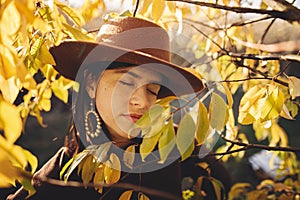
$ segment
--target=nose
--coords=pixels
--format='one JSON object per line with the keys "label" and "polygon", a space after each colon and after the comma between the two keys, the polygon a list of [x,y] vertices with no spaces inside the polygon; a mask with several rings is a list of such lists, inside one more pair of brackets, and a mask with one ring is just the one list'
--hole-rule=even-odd
{"label": "nose", "polygon": [[134,106],[134,107],[139,109],[148,110],[150,108],[151,104],[149,97],[147,93],[147,90],[145,86],[143,86],[138,88],[132,93],[132,94],[130,98],[130,105]]}

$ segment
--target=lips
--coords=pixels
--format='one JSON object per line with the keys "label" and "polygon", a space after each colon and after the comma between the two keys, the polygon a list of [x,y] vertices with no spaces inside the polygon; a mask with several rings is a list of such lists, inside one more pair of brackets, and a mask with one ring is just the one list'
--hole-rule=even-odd
{"label": "lips", "polygon": [[136,122],[142,117],[142,114],[125,114],[124,116],[135,123]]}

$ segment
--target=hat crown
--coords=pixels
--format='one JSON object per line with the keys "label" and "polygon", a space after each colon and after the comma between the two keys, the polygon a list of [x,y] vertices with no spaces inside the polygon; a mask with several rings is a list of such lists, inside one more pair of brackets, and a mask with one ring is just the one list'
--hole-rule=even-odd
{"label": "hat crown", "polygon": [[158,25],[149,21],[140,18],[132,17],[119,17],[115,18],[112,18],[105,22],[101,27],[98,33],[96,40],[99,43],[104,43],[135,51],[136,50],[159,58],[169,62],[170,60],[170,45],[168,33],[165,29]]}

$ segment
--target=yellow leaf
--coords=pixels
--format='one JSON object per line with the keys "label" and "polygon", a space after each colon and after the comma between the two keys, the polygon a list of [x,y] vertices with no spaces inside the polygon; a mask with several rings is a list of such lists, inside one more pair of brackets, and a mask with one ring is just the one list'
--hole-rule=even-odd
{"label": "yellow leaf", "polygon": [[17,70],[16,71],[17,61],[18,59],[16,54],[12,52],[13,51],[9,48],[1,44],[0,45],[0,63],[2,63],[0,66],[0,78],[1,76],[5,79],[8,79],[15,75]]}
{"label": "yellow leaf", "polygon": [[17,75],[18,78],[21,82],[22,87],[26,88],[28,90],[35,89],[36,87],[36,82],[33,77],[30,73],[26,68],[24,64],[23,63],[18,66]]}
{"label": "yellow leaf", "polygon": [[228,86],[223,83],[223,88],[225,89],[225,93],[227,97],[228,104],[229,108],[231,108],[233,104],[233,98],[231,93],[228,87],[226,87]]}
{"label": "yellow leaf", "polygon": [[296,77],[292,76],[290,76],[288,77],[289,81],[289,92],[292,98],[293,99],[294,99],[299,96],[300,96],[300,86],[299,88],[300,83],[300,79]]}
{"label": "yellow leaf", "polygon": [[43,99],[39,101],[38,105],[40,109],[41,110],[45,110],[43,111],[49,112],[51,109],[51,100],[49,99]]}
{"label": "yellow leaf", "polygon": [[214,188],[217,199],[217,200],[221,200],[225,198],[223,197],[222,193],[224,193],[223,189],[223,185],[222,182],[219,181],[219,180],[212,178],[211,177],[211,182]]}
{"label": "yellow leaf", "polygon": [[165,7],[165,1],[163,0],[153,0],[152,9],[152,16],[154,20],[155,21],[157,22],[161,17],[164,11]]}
{"label": "yellow leaf", "polygon": [[199,101],[198,113],[197,117],[196,130],[196,137],[198,144],[199,145],[203,144],[207,136],[209,128],[209,122],[207,110],[205,106],[202,102]]}
{"label": "yellow leaf", "polygon": [[37,30],[41,31],[42,33],[43,34],[44,34],[51,31],[51,26],[43,20],[40,18],[35,18],[32,25],[33,25],[33,27]]}
{"label": "yellow leaf", "polygon": [[82,167],[81,176],[83,181],[83,185],[84,183],[85,185],[91,181],[89,180],[91,180],[94,173],[96,169],[96,164],[93,156],[92,155],[88,155],[86,159],[82,162],[84,162]]}
{"label": "yellow leaf", "polygon": [[161,99],[158,99],[156,103],[157,104],[161,105],[165,107],[169,105],[171,101],[175,100],[176,99],[178,98],[175,96],[169,96]]}
{"label": "yellow leaf", "polygon": [[232,200],[238,198],[239,198],[244,194],[251,189],[251,184],[247,183],[240,182],[235,184],[231,187],[228,195],[230,200]]}
{"label": "yellow leaf", "polygon": [[138,198],[140,200],[150,200],[150,198],[144,194],[140,192],[139,191]]}
{"label": "yellow leaf", "polygon": [[196,127],[194,122],[190,114],[186,114],[181,121],[178,127],[178,129],[176,137],[176,142],[177,146],[182,158],[182,160],[184,160],[190,156],[194,149],[194,145],[195,131]]}
{"label": "yellow leaf", "polygon": [[[3,11],[3,13],[1,13],[0,20],[1,27],[5,27],[5,31],[1,31],[1,38],[2,36],[4,40],[10,40],[11,36],[17,33],[21,25],[21,18],[20,13],[17,9],[15,5],[15,2],[17,1],[6,1],[8,2],[6,3],[11,2]],[[1,12],[2,10],[2,4],[1,6]],[[2,1],[1,4],[3,3]],[[2,34],[5,33],[7,34]],[[3,6],[4,8],[4,5]]]}
{"label": "yellow leaf", "polygon": [[264,96],[266,92],[266,88],[260,88],[260,87],[256,85],[248,90],[244,95],[240,101],[239,110],[238,122],[242,124],[250,124],[259,119],[261,115],[261,111],[264,104],[265,99]]}
{"label": "yellow leaf", "polygon": [[173,124],[173,120],[171,119],[165,127],[163,128],[161,136],[159,139],[158,144],[158,148],[161,160],[158,162],[163,163],[166,161],[166,160],[169,154],[173,149],[176,143],[176,139],[175,132]]}
{"label": "yellow leaf", "polygon": [[86,34],[81,31],[83,30],[77,29],[69,25],[64,23],[63,25],[64,29],[72,39],[85,41],[89,41],[93,42],[94,40],[94,39],[90,37]]}
{"label": "yellow leaf", "polygon": [[65,103],[69,102],[68,101],[68,90],[64,87],[62,83],[62,79],[60,79],[53,81],[51,84],[51,88],[55,96],[61,100]]}
{"label": "yellow leaf", "polygon": [[103,186],[100,185],[102,184],[104,184],[104,166],[105,165],[101,164],[97,167],[93,180],[93,183],[96,184],[100,184],[99,186],[95,187],[96,190],[100,193],[102,193],[103,189]]}
{"label": "yellow leaf", "polygon": [[39,51],[39,53],[37,57],[41,62],[43,66],[44,65],[47,64],[54,65],[56,64],[52,55],[49,51],[49,50],[45,45],[44,43],[40,48]]}
{"label": "yellow leaf", "polygon": [[282,108],[284,104],[284,95],[279,89],[277,86],[273,86],[271,85],[268,91],[268,95],[269,94],[266,99],[262,109],[261,112],[261,120],[264,121],[270,120],[275,118],[278,117],[282,110]]}
{"label": "yellow leaf", "polygon": [[123,159],[125,166],[126,166],[131,169],[134,167],[132,167],[134,162],[135,156],[135,147],[134,145],[130,145],[130,146],[126,148],[125,153],[124,151]]}
{"label": "yellow leaf", "polygon": [[172,2],[168,1],[167,4],[169,9],[171,13],[176,13],[176,2]]}
{"label": "yellow leaf", "polygon": [[288,108],[287,108],[286,104],[283,104],[282,110],[281,111],[280,116],[290,120],[294,119],[293,118],[289,112]]}
{"label": "yellow leaf", "polygon": [[55,4],[69,17],[70,17],[70,18],[77,26],[81,27],[84,22],[84,18],[75,10],[69,6],[66,5],[55,0]]}
{"label": "yellow leaf", "polygon": [[113,184],[119,181],[121,174],[121,166],[120,161],[116,154],[112,153],[110,156],[110,158],[105,164],[104,172],[105,182],[108,184]]}
{"label": "yellow leaf", "polygon": [[143,138],[143,140],[140,146],[140,152],[142,160],[144,161],[147,156],[153,151],[156,145],[157,144],[162,132],[159,132],[159,133],[151,137],[149,137]]}
{"label": "yellow leaf", "polygon": [[27,23],[29,23],[29,24],[33,22],[34,18],[34,14],[33,9],[32,7],[28,7],[28,4],[27,6],[22,2],[18,1],[14,1],[15,3],[15,5],[21,15],[22,19],[26,18]]}
{"label": "yellow leaf", "polygon": [[146,13],[150,6],[153,1],[151,0],[143,0],[142,3],[141,7],[140,8],[140,14],[143,15]]}
{"label": "yellow leaf", "polygon": [[128,190],[123,193],[122,194],[119,198],[119,200],[130,200],[133,192],[133,190]]}
{"label": "yellow leaf", "polygon": [[20,82],[16,80],[16,77],[14,76],[8,79],[9,80],[4,80],[3,77],[0,76],[0,89],[3,95],[3,98],[7,101],[11,103],[13,103],[16,99],[19,93],[20,86]]}
{"label": "yellow leaf", "polygon": [[19,111],[16,106],[13,105],[5,101],[0,97],[0,129],[3,130],[4,130],[4,134],[8,142],[12,144],[20,137],[22,129],[22,122]]}
{"label": "yellow leaf", "polygon": [[227,121],[228,117],[228,107],[224,100],[217,94],[213,92],[209,108],[209,118],[211,127],[214,128],[219,131],[223,129]]}

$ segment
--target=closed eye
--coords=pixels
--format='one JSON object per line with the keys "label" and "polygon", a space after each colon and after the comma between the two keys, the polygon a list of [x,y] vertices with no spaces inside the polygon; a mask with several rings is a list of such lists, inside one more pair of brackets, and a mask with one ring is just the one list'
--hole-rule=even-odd
{"label": "closed eye", "polygon": [[149,89],[146,90],[151,94],[155,96],[159,96],[157,95],[159,94]]}
{"label": "closed eye", "polygon": [[129,82],[119,80],[119,84],[120,83],[123,85],[130,86],[134,86],[134,84]]}

